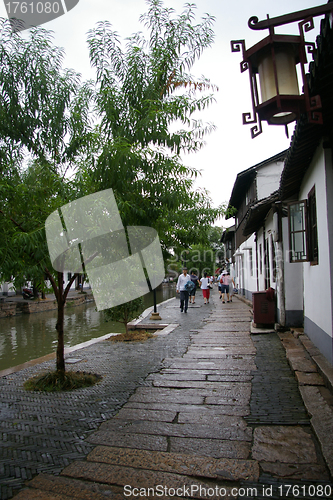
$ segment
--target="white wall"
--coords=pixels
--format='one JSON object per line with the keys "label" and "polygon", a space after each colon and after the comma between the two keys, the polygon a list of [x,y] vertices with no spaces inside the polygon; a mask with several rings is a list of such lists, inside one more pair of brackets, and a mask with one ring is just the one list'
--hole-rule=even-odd
{"label": "white wall", "polygon": [[279,188],[281,174],[284,166],[284,162],[276,162],[264,166],[258,169],[257,176],[257,196],[258,200],[264,199],[269,196],[275,191]]}
{"label": "white wall", "polygon": [[284,217],[282,221],[283,243],[284,271],[285,306],[286,312],[287,326],[303,326],[304,297],[303,296],[304,292],[303,279],[303,263],[290,263],[289,248],[289,237],[288,218]]}
{"label": "white wall", "polygon": [[[329,238],[330,230],[328,226],[327,205],[327,196],[332,196],[332,186],[327,186],[327,181],[324,150],[319,147],[311,165],[306,173],[300,188],[299,199],[306,199],[310,190],[315,186],[317,214],[318,248],[318,265],[312,265],[308,262],[304,263],[304,311],[305,321],[310,320],[307,334],[315,340],[317,345],[320,340],[320,330],[332,338],[332,282],[330,256],[330,249]],[[326,168],[333,168],[329,164]]]}
{"label": "white wall", "polygon": [[0,285],[0,294],[3,295],[15,295],[16,293],[16,292],[12,284],[8,282],[5,282]]}
{"label": "white wall", "polygon": [[262,291],[265,290],[265,272],[264,255],[265,251],[264,240],[264,230],[262,227],[257,233],[257,250],[258,272],[258,277],[259,287],[258,291]]}
{"label": "white wall", "polygon": [[[241,294],[242,292],[248,300],[252,300],[252,292],[257,291],[256,270],[256,256],[255,235],[253,234],[244,242],[241,245],[236,251],[235,278],[234,278],[236,286]],[[252,251],[252,264],[251,261],[251,249]]]}

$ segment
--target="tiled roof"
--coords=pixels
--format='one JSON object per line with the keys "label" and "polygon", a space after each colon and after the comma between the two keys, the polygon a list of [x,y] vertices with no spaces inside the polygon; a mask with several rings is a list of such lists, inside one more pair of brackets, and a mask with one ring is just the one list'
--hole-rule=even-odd
{"label": "tiled roof", "polygon": [[278,201],[278,191],[276,191],[270,195],[270,196],[255,203],[250,207],[247,213],[244,226],[243,231],[244,236],[248,236],[252,234],[257,231],[262,225],[264,220],[271,208],[274,203]]}

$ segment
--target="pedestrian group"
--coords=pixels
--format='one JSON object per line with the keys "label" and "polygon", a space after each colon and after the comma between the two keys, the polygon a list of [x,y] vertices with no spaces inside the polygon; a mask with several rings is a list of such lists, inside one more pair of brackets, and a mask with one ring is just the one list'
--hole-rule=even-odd
{"label": "pedestrian group", "polygon": [[[213,276],[208,276],[206,271],[201,279],[192,271],[190,275],[186,266],[183,269],[183,273],[179,275],[176,287],[176,292],[180,294],[180,311],[186,313],[188,309],[188,304],[194,304],[195,300],[197,285],[198,284],[202,291],[204,301],[204,305],[209,304],[210,292],[213,286],[214,280]],[[222,299],[222,303],[225,303],[225,297],[227,298],[227,302],[232,302],[232,297],[235,285],[234,281],[227,270],[223,270],[218,277],[218,284],[220,299]]]}

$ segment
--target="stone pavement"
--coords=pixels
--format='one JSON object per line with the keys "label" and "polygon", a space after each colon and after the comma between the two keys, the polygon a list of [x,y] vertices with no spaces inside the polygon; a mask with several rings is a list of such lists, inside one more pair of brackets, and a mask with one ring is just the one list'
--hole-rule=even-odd
{"label": "stone pavement", "polygon": [[[201,295],[186,315],[180,313],[178,301],[172,300],[159,307],[163,323],[179,324],[178,328],[161,331],[157,337],[141,344],[121,345],[104,341],[74,353],[80,359],[75,366],[90,372],[92,364],[105,378],[95,387],[57,396],[31,394],[30,399],[17,385],[31,374],[31,370],[14,374],[2,386],[2,392],[7,395],[7,406],[2,406],[6,425],[2,427],[3,445],[9,442],[7,450],[14,479],[33,457],[27,455],[30,446],[45,459],[30,474],[37,474],[15,498],[22,500],[114,499],[143,497],[164,498],[333,498],[332,474],[333,470],[332,451],[333,411],[332,397],[310,354],[313,347],[301,332],[273,333],[250,335],[251,312],[248,305],[236,298],[230,304],[221,304],[215,290],[210,304],[204,307]],[[8,469],[8,459],[1,457],[1,472]],[[50,414],[44,413],[44,423],[39,416],[42,408],[50,408]],[[35,409],[35,428],[31,426],[32,405]],[[33,440],[34,432],[41,434],[37,442]],[[26,401],[20,407],[19,398]]]}

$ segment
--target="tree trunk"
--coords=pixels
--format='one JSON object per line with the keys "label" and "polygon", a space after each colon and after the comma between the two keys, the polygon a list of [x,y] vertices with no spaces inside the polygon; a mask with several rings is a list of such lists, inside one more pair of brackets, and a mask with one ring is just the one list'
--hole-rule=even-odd
{"label": "tree trunk", "polygon": [[57,272],[58,286],[56,281],[52,275],[46,267],[45,272],[50,280],[57,302],[58,310],[58,314],[56,328],[58,336],[58,340],[56,356],[56,370],[65,373],[64,348],[64,310],[67,297],[69,291],[72,284],[75,280],[77,276],[76,272],[72,277],[70,281],[69,281],[65,290],[64,289],[64,276],[62,272]]}

